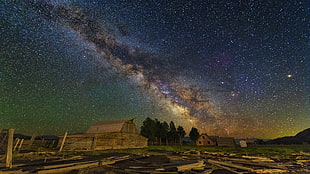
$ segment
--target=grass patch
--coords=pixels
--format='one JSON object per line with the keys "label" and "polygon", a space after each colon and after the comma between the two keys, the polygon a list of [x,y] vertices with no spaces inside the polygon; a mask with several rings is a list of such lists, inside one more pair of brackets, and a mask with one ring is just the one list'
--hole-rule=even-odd
{"label": "grass patch", "polygon": [[66,155],[79,155],[96,156],[100,155],[104,153],[123,153],[144,154],[148,154],[157,155],[169,153],[189,151],[190,150],[194,150],[202,152],[213,152],[229,154],[236,154],[242,156],[242,155],[257,156],[263,156],[268,157],[275,156],[279,156],[283,159],[289,158],[290,154],[306,153],[310,153],[310,145],[261,145],[251,146],[246,148],[242,148],[238,146],[234,147],[220,147],[214,146],[210,147],[194,146],[185,145],[181,146],[177,145],[173,145],[169,146],[148,146],[147,148],[127,149],[110,149],[99,151],[86,151],[82,152],[72,151],[66,151],[60,153]]}
{"label": "grass patch", "polygon": [[287,155],[291,154],[304,152],[308,153],[310,150],[310,146],[308,145],[257,145],[255,146],[251,146],[246,148],[236,147],[218,147],[216,146],[212,147],[190,146],[150,146],[146,148],[136,149],[130,149],[108,150],[105,151],[109,151],[120,152],[135,153],[160,153],[177,152],[181,152],[190,150],[194,150],[204,152],[211,152],[230,153],[234,153],[240,155]]}

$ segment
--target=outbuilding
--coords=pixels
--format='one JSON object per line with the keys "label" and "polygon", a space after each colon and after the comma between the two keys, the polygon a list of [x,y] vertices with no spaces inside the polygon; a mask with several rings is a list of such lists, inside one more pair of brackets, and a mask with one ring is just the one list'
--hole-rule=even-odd
{"label": "outbuilding", "polygon": [[125,120],[120,120],[104,121],[98,122],[90,126],[86,133],[82,134],[69,135],[64,137],[60,137],[59,142],[59,148],[65,137],[63,150],[71,151],[88,150],[95,150],[114,149],[137,148],[142,148],[147,147],[147,139],[139,134],[137,129],[133,121],[135,119],[123,119]]}
{"label": "outbuilding", "polygon": [[204,133],[205,134],[201,134],[196,141],[196,145],[199,146],[216,146],[216,141],[210,138],[208,135]]}
{"label": "outbuilding", "polygon": [[236,145],[235,140],[233,137],[219,137],[217,140],[217,145],[220,146],[234,146]]}
{"label": "outbuilding", "polygon": [[196,145],[199,146],[235,146],[235,139],[232,137],[225,137],[213,136],[209,136],[205,133],[204,133],[200,135],[196,141]]}

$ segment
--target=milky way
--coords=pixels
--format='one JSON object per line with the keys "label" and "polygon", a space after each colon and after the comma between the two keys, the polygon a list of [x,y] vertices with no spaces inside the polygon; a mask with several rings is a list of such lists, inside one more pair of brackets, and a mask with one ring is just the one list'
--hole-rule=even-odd
{"label": "milky way", "polygon": [[309,12],[306,1],[277,2],[245,1],[232,2],[224,1],[213,2],[171,1],[166,2],[148,1],[127,2],[111,1],[101,2],[59,1],[2,1],[1,6],[1,63],[0,75],[1,89],[1,100],[0,125],[4,127],[13,127],[22,132],[30,133],[36,131],[47,134],[60,134],[68,129],[72,133],[84,131],[91,124],[97,121],[134,117],[139,125],[147,116],[167,121],[173,121],[183,126],[188,130],[193,126],[210,135],[269,138],[294,134],[310,125],[309,110],[309,62],[306,58],[309,54],[308,48],[309,38]]}

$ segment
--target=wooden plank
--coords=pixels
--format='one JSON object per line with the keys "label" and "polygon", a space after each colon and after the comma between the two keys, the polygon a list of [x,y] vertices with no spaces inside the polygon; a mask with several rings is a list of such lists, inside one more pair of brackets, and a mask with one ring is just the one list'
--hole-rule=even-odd
{"label": "wooden plank", "polygon": [[239,172],[232,169],[228,167],[220,165],[221,164],[213,164],[213,165],[218,167],[229,171],[233,173],[239,174],[243,174],[243,172]]}
{"label": "wooden plank", "polygon": [[[86,164],[95,163],[99,164],[99,161],[95,160],[93,160],[89,161],[76,162],[70,163],[61,164],[53,165],[47,165],[40,168],[43,169],[51,169],[62,168],[74,166],[78,165],[82,165]],[[64,160],[63,162],[65,162]]]}
{"label": "wooden plank", "polygon": [[125,173],[132,174],[139,174],[139,173],[143,174],[147,173],[158,174],[178,174],[178,172],[172,172],[160,171],[156,171],[142,170],[128,169],[130,168],[126,169],[124,169]]}
{"label": "wooden plank", "polygon": [[[258,167],[271,168],[282,169],[286,170],[287,168],[288,167],[280,163],[277,163],[266,158],[262,157],[253,157],[249,158],[249,156],[242,156],[246,158],[233,158],[225,156],[226,157],[221,157],[221,159],[227,161],[231,161],[233,163],[239,164],[243,164]],[[253,160],[251,159],[256,159],[259,158],[264,159],[259,161],[257,160]],[[268,160],[263,160],[266,159]]]}
{"label": "wooden plank", "polygon": [[18,137],[16,140],[16,143],[14,147],[13,151],[15,151],[20,141],[20,139]]}
{"label": "wooden plank", "polygon": [[85,164],[70,166],[71,167],[59,168],[55,168],[48,170],[41,170],[37,171],[37,174],[45,174],[60,173],[68,172],[73,170],[80,169],[88,167],[91,167],[98,166],[98,162],[94,162]]}
{"label": "wooden plank", "polygon": [[24,139],[21,139],[21,141],[18,148],[18,152],[19,152],[21,148],[24,141]]}
{"label": "wooden plank", "polygon": [[246,160],[238,159],[231,159],[230,160],[234,162],[232,163],[242,164],[255,166],[259,167],[270,168],[283,169],[287,169],[287,167],[282,164],[278,163],[273,162],[275,163],[267,162],[269,163],[263,162],[255,162]]}
{"label": "wooden plank", "polygon": [[204,166],[204,162],[205,161],[201,160],[195,163],[188,164],[179,166],[177,166],[178,171],[182,171],[191,170],[195,168],[200,168]]}
{"label": "wooden plank", "polygon": [[29,172],[24,172],[21,170],[14,170],[12,171],[0,171],[0,174],[23,174],[24,173],[25,174]]}
{"label": "wooden plank", "polygon": [[31,147],[35,140],[36,134],[37,133],[33,133],[31,139],[30,138],[30,143],[28,144],[28,148],[32,148]]}
{"label": "wooden plank", "polygon": [[67,136],[68,132],[65,132],[65,134],[62,141],[59,151],[60,153],[63,149],[63,147]]}
{"label": "wooden plank", "polygon": [[89,161],[77,163],[72,163],[64,164],[49,166],[45,166],[42,168],[47,168],[42,170],[37,171],[37,174],[44,174],[61,173],[68,172],[74,170],[90,167],[100,166],[113,164],[116,162],[129,159],[129,155],[125,155],[127,156],[115,157],[116,158],[115,160],[103,161]]}
{"label": "wooden plank", "polygon": [[224,166],[226,166],[230,167],[244,170],[252,172],[254,172],[254,169],[238,165],[230,163],[218,161],[209,159],[208,162],[212,164],[216,164]]}
{"label": "wooden plank", "polygon": [[[53,165],[47,165],[40,168],[42,169],[49,169],[62,168],[69,167],[75,165],[83,165],[89,163],[98,163],[98,165],[106,165],[115,163],[115,162],[128,159],[129,157],[127,154],[126,156],[118,157],[112,157],[116,159],[109,158],[111,159],[104,159],[103,161],[95,160],[86,161],[78,162],[69,163]],[[56,160],[58,161],[62,161],[64,162],[68,160],[72,160],[74,159],[72,158],[65,160]],[[81,159],[81,156],[78,156],[74,158],[75,159]],[[104,161],[105,160],[107,161]]]}
{"label": "wooden plank", "polygon": [[6,161],[6,167],[8,168],[12,168],[12,157],[13,147],[13,143],[14,129],[9,129],[8,134],[8,142],[7,146]]}
{"label": "wooden plank", "polygon": [[52,149],[56,141],[54,139],[51,144],[50,143],[49,148],[51,148]]}

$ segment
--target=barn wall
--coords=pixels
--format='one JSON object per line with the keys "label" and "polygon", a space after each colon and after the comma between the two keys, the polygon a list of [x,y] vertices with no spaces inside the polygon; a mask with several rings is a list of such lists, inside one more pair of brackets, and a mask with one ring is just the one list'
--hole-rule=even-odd
{"label": "barn wall", "polygon": [[[72,137],[68,136],[66,139],[63,149],[63,150],[70,151],[94,150],[115,149],[137,148],[140,148],[147,147],[147,138],[144,137],[138,134],[126,133],[106,133],[104,134],[90,134],[86,136],[80,137]],[[60,147],[61,141],[62,143],[62,138],[60,138],[58,146]]]}
{"label": "barn wall", "polygon": [[[87,150],[85,151],[91,150],[92,145],[94,137],[84,137],[86,136],[76,137],[77,136],[73,137],[67,136],[67,137],[64,144],[63,150],[67,151],[71,151],[75,150],[82,151]],[[58,144],[58,146],[59,148],[63,140],[63,137],[60,137]]]}
{"label": "barn wall", "polygon": [[147,147],[147,139],[138,134],[124,133],[113,133],[115,134],[110,134],[98,136],[97,139],[96,146],[95,150],[110,149],[116,149],[135,148],[140,148]]}

